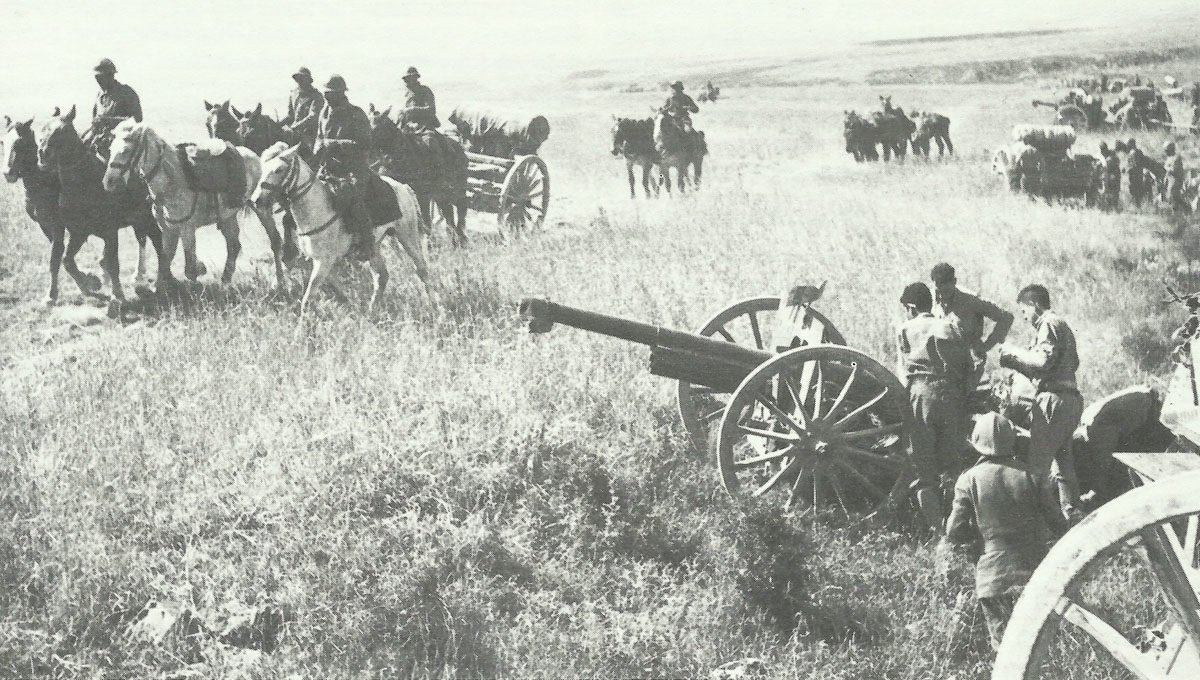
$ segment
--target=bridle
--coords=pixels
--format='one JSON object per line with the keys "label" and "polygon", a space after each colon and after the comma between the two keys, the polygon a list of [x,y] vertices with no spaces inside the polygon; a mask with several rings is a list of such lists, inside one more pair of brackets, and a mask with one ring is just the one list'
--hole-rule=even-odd
{"label": "bridle", "polygon": [[119,171],[121,177],[128,183],[131,169],[137,167],[147,185],[157,174],[161,170],[164,154],[161,147],[157,158],[148,172],[140,167],[140,160],[144,158],[147,149],[144,130],[136,143],[129,145],[136,147],[127,164],[114,160],[109,160],[108,167]]}
{"label": "bridle", "polygon": [[[310,171],[311,175],[298,186],[295,185],[300,181],[301,165],[298,156],[292,155],[286,162],[287,171],[279,184],[267,181],[260,182],[260,188],[265,191],[264,196],[279,203],[283,208],[302,198],[310,192],[318,180],[317,173]],[[307,232],[297,232],[297,236],[311,236],[323,231],[340,218],[335,209],[333,216],[323,224]]]}

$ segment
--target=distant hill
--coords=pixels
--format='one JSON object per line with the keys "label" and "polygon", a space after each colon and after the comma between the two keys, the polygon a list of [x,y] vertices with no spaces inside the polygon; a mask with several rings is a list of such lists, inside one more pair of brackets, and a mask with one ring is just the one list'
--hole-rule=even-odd
{"label": "distant hill", "polygon": [[951,42],[960,41],[986,39],[999,39],[1025,37],[1047,36],[1066,33],[1066,30],[1054,30],[1020,31],[995,32],[951,35],[947,36],[930,36],[914,38],[905,38],[865,41],[858,44],[869,46],[884,46]]}

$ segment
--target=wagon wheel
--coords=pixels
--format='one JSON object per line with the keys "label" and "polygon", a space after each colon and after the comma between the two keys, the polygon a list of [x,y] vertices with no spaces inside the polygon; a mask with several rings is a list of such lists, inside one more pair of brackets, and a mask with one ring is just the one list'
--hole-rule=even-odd
{"label": "wagon wheel", "polygon": [[891,372],[863,352],[835,345],[817,345],[789,350],[758,367],[739,385],[721,419],[717,456],[723,484],[730,495],[760,497],[771,495],[787,506],[834,504],[847,514],[873,511],[898,497],[908,476],[906,459],[908,402],[905,389]]}
{"label": "wagon wheel", "polygon": [[1088,118],[1085,112],[1078,108],[1073,106],[1066,106],[1058,109],[1056,117],[1056,123],[1063,125],[1069,125],[1074,128],[1077,133],[1085,132],[1089,126]]}
{"label": "wagon wheel", "polygon": [[524,156],[519,158],[506,174],[501,192],[498,219],[501,233],[508,232],[507,236],[518,237],[526,230],[535,230],[541,227],[545,218],[550,197],[550,183],[546,164],[538,156]]}
{"label": "wagon wheel", "polygon": [[[776,329],[780,298],[776,296],[765,296],[741,300],[720,311],[701,326],[695,333],[707,337],[720,337],[727,341],[758,349],[776,351],[770,345]],[[708,451],[710,431],[717,425],[729,398],[729,394],[716,392],[706,387],[679,380],[677,396],[678,412],[693,445],[700,452]],[[830,343],[844,345],[844,338],[828,319],[814,309],[808,308],[807,312],[811,320],[812,337],[801,338],[802,344]]]}
{"label": "wagon wheel", "polygon": [[[1081,677],[1200,678],[1200,602],[1197,598],[1200,575],[1200,472],[1188,472],[1137,488],[1103,506],[1068,533],[1053,548],[1034,573],[1014,611],[995,664],[993,678],[1056,678]],[[1148,634],[1140,624],[1158,624],[1165,621],[1166,635]],[[1117,668],[1123,672],[1100,676]]]}

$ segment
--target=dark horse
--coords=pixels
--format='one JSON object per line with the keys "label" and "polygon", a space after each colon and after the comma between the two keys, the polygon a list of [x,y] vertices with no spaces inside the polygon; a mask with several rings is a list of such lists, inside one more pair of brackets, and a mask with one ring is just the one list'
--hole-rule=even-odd
{"label": "dark horse", "polygon": [[879,142],[878,130],[873,122],[861,116],[853,110],[844,111],[843,134],[845,145],[845,150],[853,156],[856,162],[876,161],[879,157],[875,147]]}
{"label": "dark horse", "polygon": [[930,112],[921,113],[917,112],[913,114],[917,127],[911,141],[914,155],[930,157],[930,139],[937,143],[940,159],[947,150],[951,156],[955,153],[949,134],[950,119],[943,115]]}
{"label": "dark horse", "polygon": [[369,108],[372,131],[372,167],[379,173],[408,185],[414,190],[422,211],[422,222],[427,228],[431,221],[431,205],[436,204],[450,228],[453,242],[458,246],[466,243],[465,224],[467,201],[468,160],[462,144],[437,132],[410,132],[402,129],[389,116],[390,108],[378,112],[372,103]]}
{"label": "dark horse", "polygon": [[227,100],[219,104],[212,104],[206,100],[204,103],[207,111],[206,122],[206,128],[210,137],[223,140],[236,145],[244,145],[239,130],[238,120],[231,111],[230,102]]}
{"label": "dark horse", "polygon": [[[133,226],[139,243],[138,284],[144,283],[144,243],[148,236],[161,258],[162,250],[161,231],[155,218],[145,185],[138,183],[119,193],[106,192],[102,183],[107,164],[91,152],[79,136],[73,125],[77,109],[73,108],[63,116],[57,111],[43,126],[38,152],[39,167],[56,174],[61,188],[58,201],[60,219],[52,232],[50,302],[58,298],[58,269],[62,262],[85,295],[98,295],[100,284],[94,277],[79,272],[74,261],[75,256],[90,235],[96,235],[104,241],[104,250],[101,265],[110,282],[114,299],[124,299],[119,277],[118,230],[126,226]],[[64,250],[63,241],[65,231],[71,237]]]}
{"label": "dark horse", "polygon": [[41,229],[49,241],[53,242],[55,232],[60,229],[59,223],[61,219],[58,206],[60,190],[57,174],[50,171],[39,168],[38,163],[36,138],[31,126],[33,121],[13,122],[6,117],[4,178],[9,184],[21,180],[24,188],[26,213]]}
{"label": "dark horse", "polygon": [[[246,147],[261,157],[265,150],[278,142],[282,142],[290,146],[297,144],[300,138],[294,133],[285,129],[278,121],[262,113],[262,104],[258,103],[255,109],[243,113],[234,108],[232,110],[233,114],[238,120],[238,134],[242,140],[241,145]],[[302,147],[306,160],[311,161],[310,150]]]}
{"label": "dark horse", "polygon": [[612,131],[612,148],[611,152],[613,156],[623,156],[626,162],[628,181],[631,199],[636,197],[635,187],[634,166],[642,166],[642,185],[647,199],[651,196],[652,185],[656,197],[659,193],[659,183],[650,180],[652,168],[660,161],[654,142],[654,119],[648,118],[643,120],[627,118],[614,118],[614,125]]}
{"label": "dark horse", "polygon": [[917,126],[904,112],[902,108],[892,106],[890,97],[880,97],[882,111],[872,113],[872,120],[877,131],[877,138],[882,150],[883,160],[888,162],[893,154],[900,162],[905,158],[910,138],[915,131]]}
{"label": "dark horse", "polygon": [[659,166],[662,174],[662,182],[669,194],[671,188],[670,175],[670,168],[675,168],[679,190],[685,192],[689,166],[694,167],[693,185],[698,188],[702,179],[703,160],[708,151],[704,132],[693,130],[685,130],[676,118],[660,111],[654,120],[654,136],[655,148],[660,158]]}

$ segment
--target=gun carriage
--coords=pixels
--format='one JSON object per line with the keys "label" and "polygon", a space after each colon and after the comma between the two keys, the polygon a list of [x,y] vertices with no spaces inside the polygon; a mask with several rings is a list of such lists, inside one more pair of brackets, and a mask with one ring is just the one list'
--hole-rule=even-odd
{"label": "gun carriage", "polygon": [[870,356],[851,348],[830,321],[810,306],[821,289],[803,287],[793,290],[786,306],[778,296],[744,299],[718,312],[693,334],[533,299],[521,301],[520,311],[530,319],[530,332],[543,333],[560,324],[650,347],[649,373],[678,380],[677,397],[680,417],[695,447],[713,453],[724,488],[734,497],[771,498],[787,506],[830,505],[848,514],[877,511],[903,498],[911,476],[908,470],[907,397],[904,387],[890,371]]}

